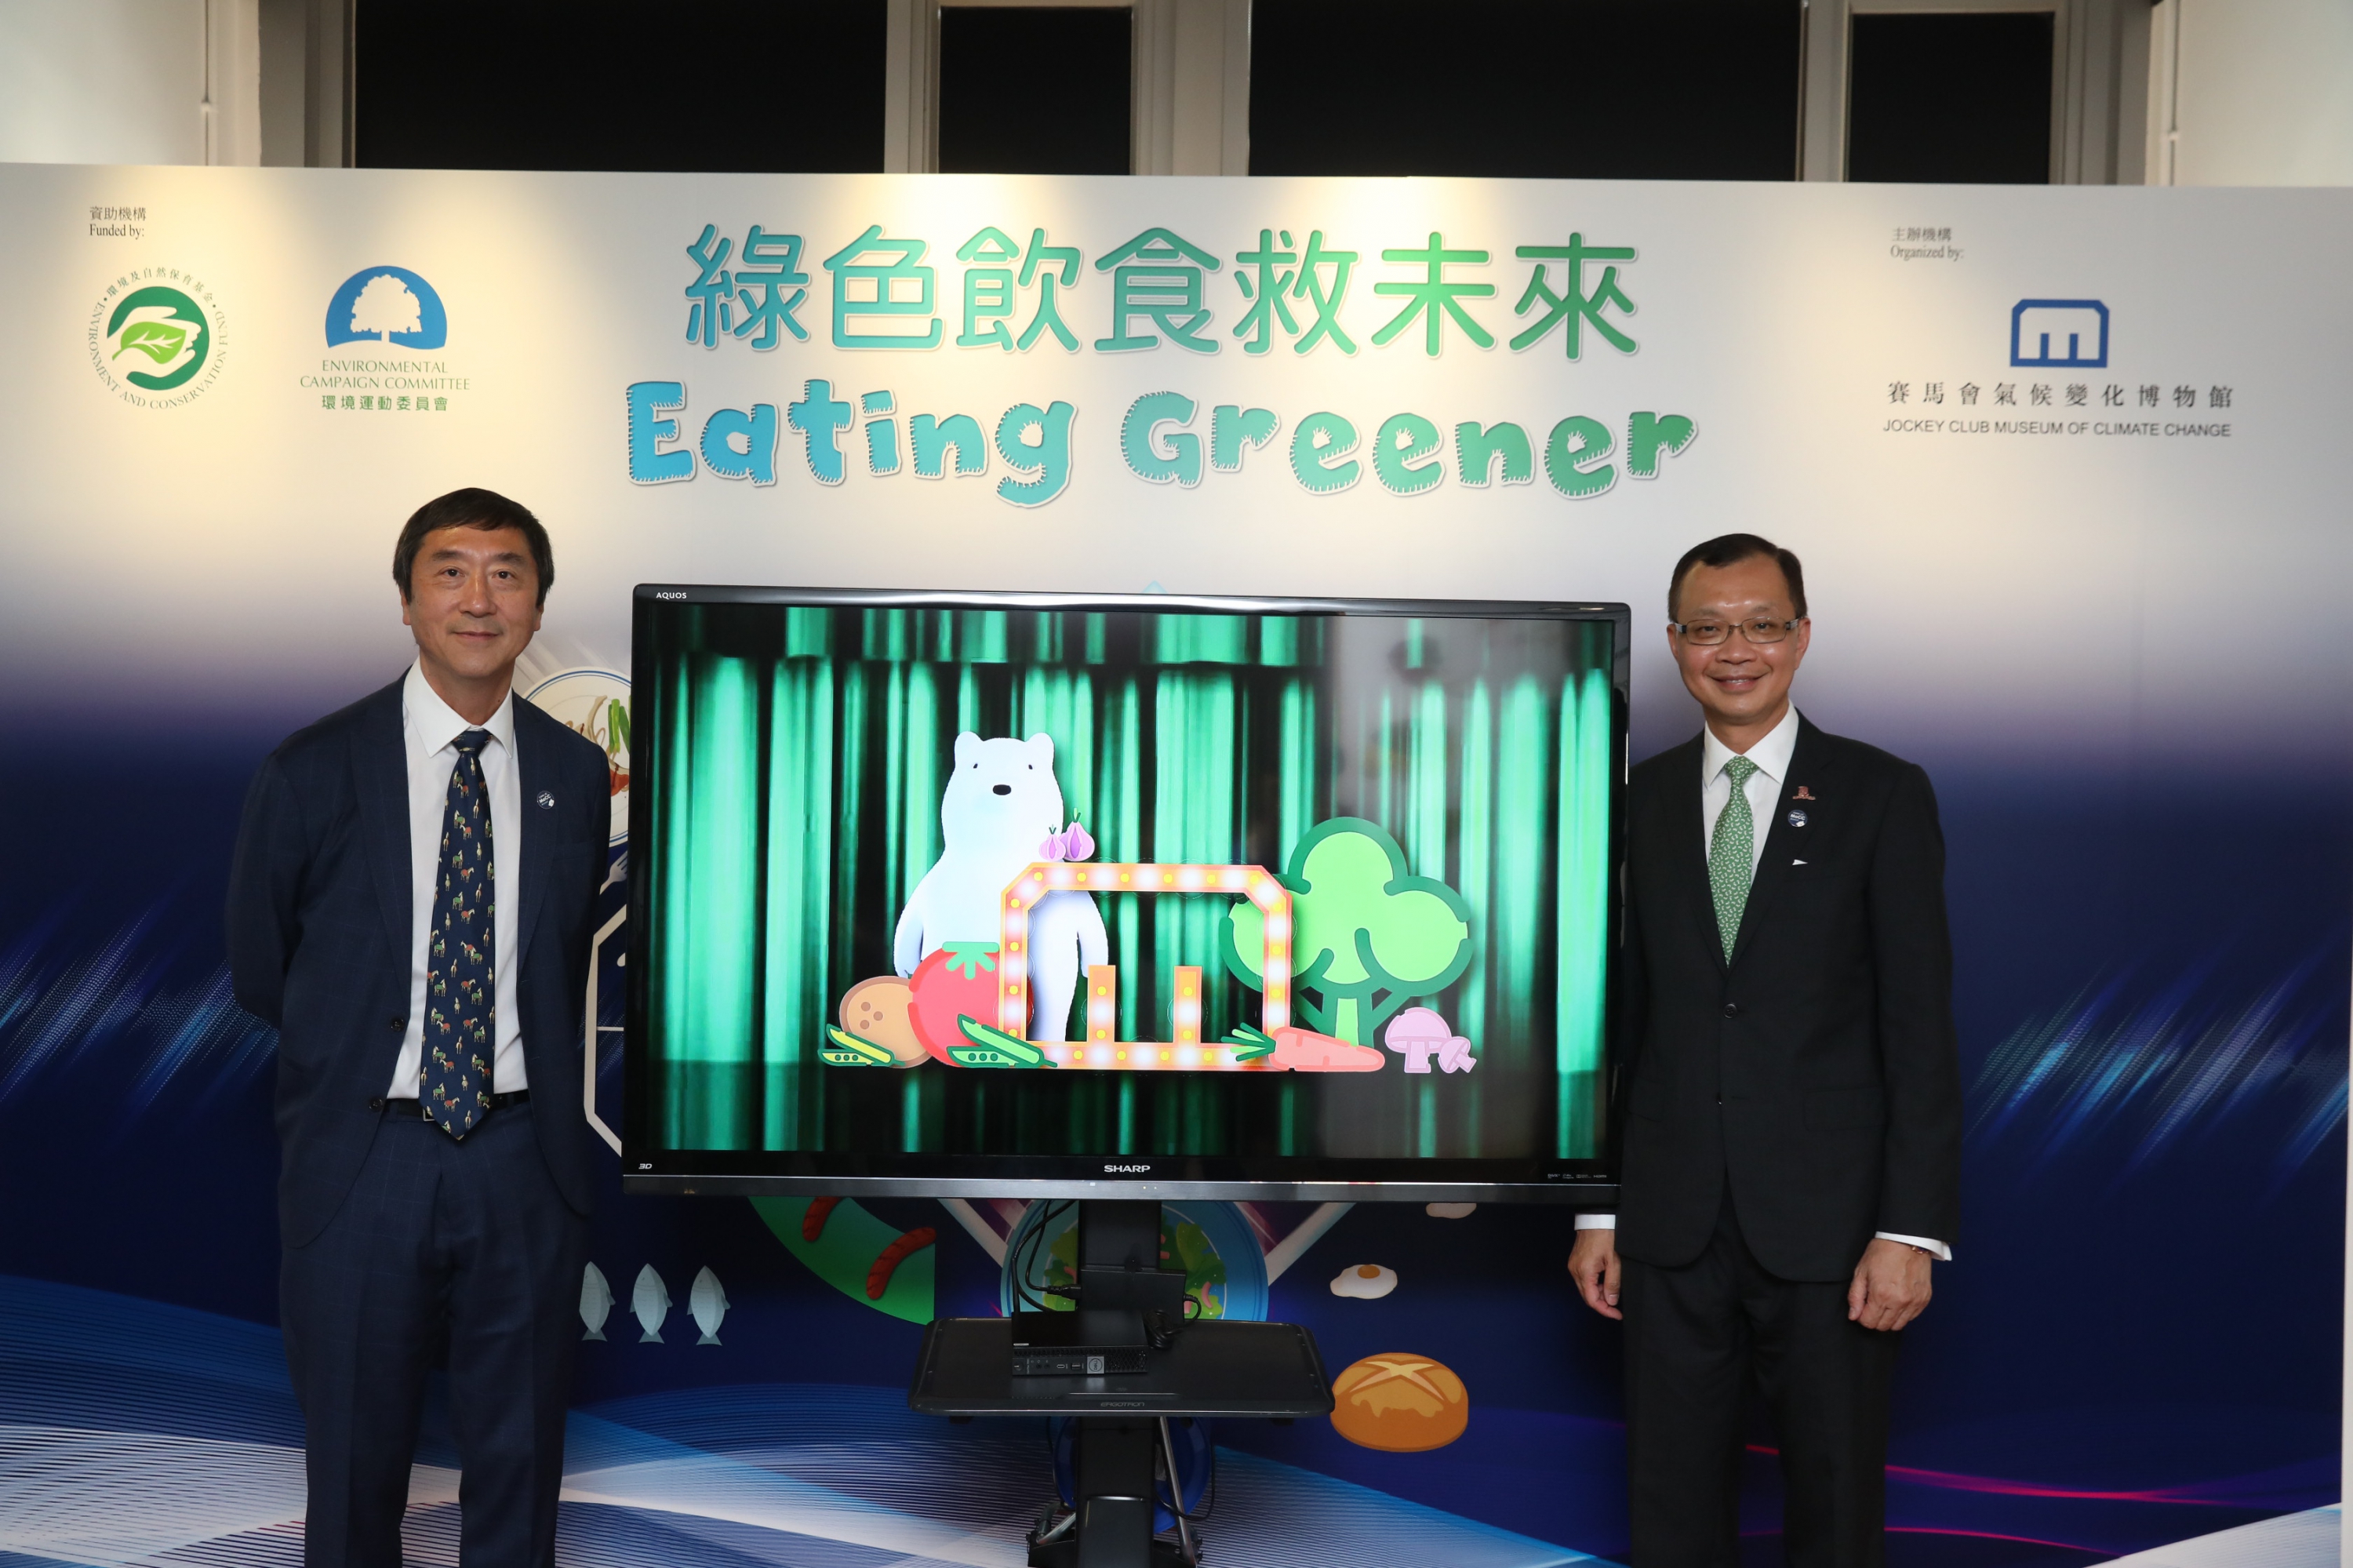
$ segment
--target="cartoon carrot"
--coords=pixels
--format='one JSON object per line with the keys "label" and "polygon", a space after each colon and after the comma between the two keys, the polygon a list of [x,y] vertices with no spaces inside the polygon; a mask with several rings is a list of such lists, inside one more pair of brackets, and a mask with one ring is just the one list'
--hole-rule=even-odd
{"label": "cartoon carrot", "polygon": [[936,1232],[931,1227],[920,1227],[902,1234],[886,1247],[870,1270],[866,1286],[866,1293],[870,1300],[881,1300],[897,1266],[907,1257],[936,1242]]}
{"label": "cartoon carrot", "polygon": [[812,1201],[802,1220],[802,1234],[805,1242],[814,1244],[819,1240],[831,1212],[842,1200],[838,1197],[820,1197]]}

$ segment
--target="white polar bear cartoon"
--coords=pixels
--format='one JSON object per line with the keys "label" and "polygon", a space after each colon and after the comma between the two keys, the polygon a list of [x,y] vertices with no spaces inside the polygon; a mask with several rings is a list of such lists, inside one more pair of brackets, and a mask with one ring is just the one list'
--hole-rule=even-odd
{"label": "white polar bear cartoon", "polygon": [[[943,792],[941,813],[944,849],[913,894],[895,926],[894,967],[902,978],[911,975],[923,959],[949,942],[996,943],[1001,939],[1000,909],[1004,891],[1024,866],[1042,858],[1043,841],[1062,830],[1064,801],[1053,771],[1053,742],[1048,735],[986,740],[968,731],[955,741],[955,768]],[[1030,1040],[1065,1041],[1071,1007],[1082,968],[1108,962],[1108,942],[1101,914],[1091,895],[1076,890],[1050,893],[1030,911],[1029,970],[1033,1003]]]}

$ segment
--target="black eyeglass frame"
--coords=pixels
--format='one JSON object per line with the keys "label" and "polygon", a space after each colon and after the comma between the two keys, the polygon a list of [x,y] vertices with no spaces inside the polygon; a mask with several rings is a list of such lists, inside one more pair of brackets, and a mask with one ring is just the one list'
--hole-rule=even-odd
{"label": "black eyeglass frame", "polygon": [[[1706,647],[1718,646],[1730,641],[1733,630],[1737,629],[1742,639],[1753,645],[1765,646],[1776,644],[1787,639],[1799,624],[1809,620],[1810,617],[1801,616],[1777,623],[1767,616],[1724,623],[1726,635],[1712,641],[1703,641],[1690,636],[1690,627],[1694,623],[1669,622],[1669,629],[1692,645]],[[1760,639],[1751,634],[1750,626],[1757,623],[1780,626],[1780,635]]]}

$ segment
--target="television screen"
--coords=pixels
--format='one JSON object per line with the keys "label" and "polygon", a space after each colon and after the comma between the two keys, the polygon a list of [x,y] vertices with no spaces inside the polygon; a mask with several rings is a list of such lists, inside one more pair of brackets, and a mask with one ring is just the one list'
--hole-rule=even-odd
{"label": "television screen", "polygon": [[1590,1197],[1604,1173],[1605,1038],[1625,735],[1624,606],[902,593],[642,586],[636,596],[625,1171],[636,1190],[896,1192],[934,1195],[1098,1194],[1126,1181],[1135,1196],[1366,1196],[1365,1181],[1440,1197],[1505,1188]]}

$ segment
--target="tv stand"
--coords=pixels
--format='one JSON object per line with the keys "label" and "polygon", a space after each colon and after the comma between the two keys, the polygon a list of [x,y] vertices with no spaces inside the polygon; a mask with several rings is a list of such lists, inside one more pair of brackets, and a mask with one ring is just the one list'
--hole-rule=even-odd
{"label": "tv stand", "polygon": [[[1184,1274],[1159,1267],[1159,1202],[1086,1199],[1079,1209],[1077,1312],[1054,1317],[1103,1316],[1065,1336],[1080,1342],[1108,1335],[1132,1354],[1134,1371],[1016,1375],[1014,1319],[944,1319],[928,1325],[910,1393],[912,1409],[953,1419],[980,1415],[1047,1414],[1076,1420],[1074,1508],[1066,1513],[1050,1505],[1030,1535],[1029,1563],[1035,1568],[1193,1568],[1200,1560],[1200,1539],[1183,1514],[1168,1422],[1183,1415],[1287,1419],[1330,1413],[1334,1404],[1312,1334],[1296,1325],[1184,1319]],[[1155,1471],[1165,1472],[1179,1514],[1173,1542],[1155,1537]]]}

